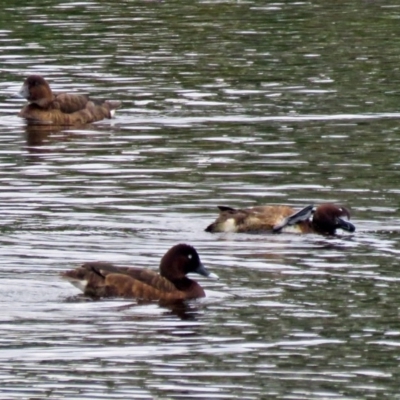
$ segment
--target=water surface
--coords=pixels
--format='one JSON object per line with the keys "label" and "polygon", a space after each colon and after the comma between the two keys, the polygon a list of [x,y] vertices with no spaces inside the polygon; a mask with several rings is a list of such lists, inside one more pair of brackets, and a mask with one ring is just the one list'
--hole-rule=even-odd
{"label": "water surface", "polygon": [[[10,399],[130,399],[396,399],[398,395],[400,326],[398,320],[399,186],[398,46],[400,7],[389,1],[346,1],[332,5],[325,2],[184,1],[57,2],[53,0],[33,0],[26,6],[3,0],[0,10],[0,212],[2,216],[0,245],[1,308],[0,397]],[[195,245],[205,265],[220,276],[219,282],[196,277],[209,296],[177,308],[121,300],[83,301],[75,288],[59,278],[59,273],[89,260],[104,260],[156,269],[163,252],[180,241]],[[203,230],[217,215],[216,204],[238,207],[267,204],[286,204],[298,207],[330,201],[350,206],[357,232],[336,237],[280,235],[210,234]],[[123,101],[115,119],[72,129],[33,130],[15,115],[24,103],[13,96],[27,75],[32,73],[44,75],[56,90],[79,91]]]}

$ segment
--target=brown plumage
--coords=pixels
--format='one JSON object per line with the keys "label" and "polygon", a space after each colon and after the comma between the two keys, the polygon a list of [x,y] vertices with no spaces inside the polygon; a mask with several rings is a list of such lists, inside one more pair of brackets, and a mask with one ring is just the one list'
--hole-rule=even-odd
{"label": "brown plumage", "polygon": [[85,295],[96,298],[103,297],[115,297],[132,298],[144,300],[157,300],[172,301],[204,297],[205,293],[202,287],[196,282],[185,275],[192,272],[211,277],[217,276],[207,271],[201,262],[197,251],[191,246],[184,244],[179,244],[172,247],[161,259],[159,274],[154,271],[132,267],[117,267],[110,263],[100,262],[89,262],[76,269],[62,273],[62,277],[66,279],[83,291]]}
{"label": "brown plumage", "polygon": [[27,99],[29,103],[20,111],[19,116],[26,119],[28,123],[45,124],[50,124],[64,126],[81,125],[101,120],[105,118],[112,118],[116,110],[122,104],[118,101],[98,100],[91,99],[85,95],[61,93],[57,94],[53,93],[49,85],[43,77],[36,75],[31,75],[25,81],[19,93],[23,97]]}
{"label": "brown plumage", "polygon": [[276,233],[284,231],[288,231],[302,233],[314,233],[330,235],[334,235],[338,228],[351,232],[355,232],[355,227],[349,222],[342,219],[341,216],[350,219],[350,214],[347,208],[328,203],[319,205],[314,212],[312,205],[306,207],[297,212],[293,208],[286,206],[261,206],[245,209],[235,209],[223,206],[218,206],[220,213],[215,222],[209,225],[205,230],[208,232],[267,232]]}

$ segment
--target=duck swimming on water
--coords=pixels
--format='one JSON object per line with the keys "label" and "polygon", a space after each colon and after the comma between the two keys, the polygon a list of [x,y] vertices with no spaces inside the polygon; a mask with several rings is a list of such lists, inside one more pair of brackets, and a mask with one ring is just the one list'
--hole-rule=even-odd
{"label": "duck swimming on water", "polygon": [[343,217],[350,219],[350,213],[348,209],[344,207],[329,203],[319,205],[314,211],[314,206],[310,205],[296,212],[292,207],[282,205],[264,206],[242,209],[236,209],[224,206],[218,206],[220,213],[216,220],[204,230],[208,232],[269,232],[273,233],[286,232],[309,233],[316,233],[324,235],[334,235],[337,229],[342,229],[349,232],[355,232],[355,226],[349,222],[342,218]]}
{"label": "duck swimming on water", "polygon": [[66,126],[81,125],[94,122],[113,117],[116,109],[120,107],[121,102],[117,101],[90,99],[87,95],[62,93],[53,93],[49,85],[45,79],[38,75],[32,75],[27,77],[19,93],[19,95],[28,100],[29,104],[23,107],[18,116],[25,119],[32,124],[50,124],[62,126]]}
{"label": "duck swimming on water", "polygon": [[187,273],[195,273],[212,278],[219,278],[214,274],[209,272],[203,265],[196,250],[192,246],[185,244],[178,244],[169,249],[162,258],[159,267],[160,273],[150,270],[133,267],[118,267],[106,262],[89,262],[76,269],[63,272],[62,277],[80,289],[87,296],[95,298],[110,297],[118,297],[145,300],[156,300],[173,301],[205,297],[205,291],[197,282],[187,277]]}

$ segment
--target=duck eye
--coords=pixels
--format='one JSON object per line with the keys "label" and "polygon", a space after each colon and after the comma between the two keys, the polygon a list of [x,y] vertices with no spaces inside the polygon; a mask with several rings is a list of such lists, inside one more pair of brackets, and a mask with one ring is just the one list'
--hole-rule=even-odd
{"label": "duck eye", "polygon": [[188,259],[192,260],[190,259],[192,259],[192,254],[188,254]]}

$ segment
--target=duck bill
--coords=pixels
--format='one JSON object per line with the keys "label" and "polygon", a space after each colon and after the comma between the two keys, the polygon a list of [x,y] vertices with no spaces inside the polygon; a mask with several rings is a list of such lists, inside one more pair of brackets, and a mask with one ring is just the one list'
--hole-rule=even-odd
{"label": "duck bill", "polygon": [[312,205],[308,205],[310,206],[305,207],[299,211],[287,217],[280,223],[274,226],[272,230],[274,233],[278,233],[282,231],[282,229],[288,226],[292,226],[297,224],[300,222],[308,220],[312,215],[314,206]]}
{"label": "duck bill", "polygon": [[24,84],[23,84],[20,90],[17,94],[18,97],[21,97],[27,99],[29,96],[29,90],[28,85]]}
{"label": "duck bill", "polygon": [[196,270],[194,272],[206,277],[213,279],[219,279],[218,275],[214,274],[215,273],[210,272],[206,269],[202,263],[200,263]]}
{"label": "duck bill", "polygon": [[74,286],[83,292],[85,292],[86,288],[88,284],[88,281],[82,277],[81,277],[76,274],[74,274],[74,271],[67,271],[63,273],[62,272],[61,277],[69,282]]}
{"label": "duck bill", "polygon": [[346,231],[351,232],[351,233],[355,231],[355,226],[349,222],[340,218],[337,219],[338,227],[339,228]]}

